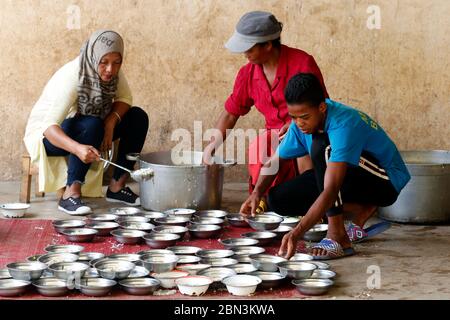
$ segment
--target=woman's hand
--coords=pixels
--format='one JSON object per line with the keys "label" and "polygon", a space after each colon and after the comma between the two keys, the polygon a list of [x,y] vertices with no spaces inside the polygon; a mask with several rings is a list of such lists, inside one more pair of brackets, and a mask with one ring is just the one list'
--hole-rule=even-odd
{"label": "woman's hand", "polygon": [[77,146],[76,152],[75,154],[82,162],[87,163],[91,163],[95,161],[99,161],[100,155],[99,151],[94,147],[93,146],[80,144],[81,145]]}
{"label": "woman's hand", "polygon": [[242,205],[240,209],[240,214],[244,216],[255,216],[257,213],[257,209],[259,206],[260,202],[262,198],[258,193],[254,192],[253,192]]}
{"label": "woman's hand", "polygon": [[295,253],[296,251],[298,240],[300,239],[301,235],[301,229],[297,227],[296,227],[284,236],[279,250],[278,255],[283,257],[289,260]]}
{"label": "woman's hand", "polygon": [[105,121],[104,134],[103,142],[102,142],[100,150],[102,152],[106,152],[110,150],[111,150],[112,146],[113,137],[114,133],[114,128],[115,124],[109,123]]}

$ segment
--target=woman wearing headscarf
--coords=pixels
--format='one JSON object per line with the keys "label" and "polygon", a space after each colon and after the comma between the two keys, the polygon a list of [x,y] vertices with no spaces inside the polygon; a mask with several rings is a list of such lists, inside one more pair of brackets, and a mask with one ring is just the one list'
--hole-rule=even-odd
{"label": "woman wearing headscarf", "polygon": [[[126,154],[141,151],[148,131],[148,116],[141,108],[132,107],[132,94],[121,68],[124,56],[124,45],[122,37],[112,30],[98,30],[92,34],[82,47],[79,56],[59,69],[50,79],[32,110],[27,123],[24,141],[32,161],[39,165],[39,191],[52,192],[65,187],[65,191],[58,203],[58,209],[72,215],[85,215],[92,211],[81,199],[81,195],[92,197],[102,197],[103,163],[99,162],[100,152],[110,150],[114,140],[120,139],[116,163],[131,170],[135,162],[126,159]],[[140,205],[140,198],[126,184],[129,175],[123,169],[115,168],[106,195],[107,201],[120,202],[130,205]]]}

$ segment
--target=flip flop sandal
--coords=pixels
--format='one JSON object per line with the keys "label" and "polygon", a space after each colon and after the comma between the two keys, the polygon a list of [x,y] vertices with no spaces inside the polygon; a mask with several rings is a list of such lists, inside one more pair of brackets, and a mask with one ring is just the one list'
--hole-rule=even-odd
{"label": "flip flop sandal", "polygon": [[373,225],[365,229],[362,228],[350,222],[347,228],[347,234],[349,238],[352,243],[359,243],[368,239],[385,231],[391,227],[391,223],[384,221]]}
{"label": "flip flop sandal", "polygon": [[326,255],[317,256],[313,256],[314,261],[315,260],[328,260],[340,258],[353,255],[355,254],[355,250],[351,247],[343,249],[341,245],[337,242],[333,240],[328,238],[324,238],[316,245],[311,248],[314,249],[322,249],[327,251]]}

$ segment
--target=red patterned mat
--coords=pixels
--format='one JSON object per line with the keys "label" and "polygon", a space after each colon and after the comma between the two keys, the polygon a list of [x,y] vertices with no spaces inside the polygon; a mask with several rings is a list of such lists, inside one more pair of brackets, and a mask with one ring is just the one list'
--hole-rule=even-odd
{"label": "red patterned mat", "polygon": [[[62,235],[54,231],[51,220],[8,220],[0,219],[0,268],[4,268],[8,263],[27,260],[25,259],[30,256],[43,253],[46,246],[56,244],[69,244]],[[42,296],[32,288],[24,295],[13,299],[112,299],[135,300],[146,299],[150,300],[161,299],[241,299],[231,295],[226,291],[214,291],[210,290],[204,295],[200,297],[191,297],[183,295],[178,292],[168,295],[155,295],[139,296],[129,295],[117,287],[107,296],[94,298],[86,296],[75,290],[67,296],[55,298],[49,298]],[[133,253],[150,249],[145,243],[141,245],[123,245],[116,242],[113,237],[96,237],[92,243],[81,243],[85,248],[85,252],[100,252],[107,255],[118,253]],[[272,290],[258,291],[251,297],[245,297],[245,299],[274,299],[300,299],[305,297],[299,293],[293,285],[288,282],[284,286]],[[187,236],[176,245],[187,245],[200,247],[204,249],[222,249],[223,247],[216,239],[192,240]],[[247,228],[226,227],[221,237],[223,239],[233,237],[238,237],[243,233],[253,231]],[[266,253],[276,254],[281,241],[277,241],[271,246],[266,248]],[[1,296],[0,299],[8,299]]]}

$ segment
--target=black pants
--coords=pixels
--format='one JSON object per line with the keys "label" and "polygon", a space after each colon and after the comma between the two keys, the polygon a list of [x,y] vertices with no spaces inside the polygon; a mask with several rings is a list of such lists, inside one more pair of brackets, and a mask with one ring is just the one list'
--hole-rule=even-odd
{"label": "black pants", "polygon": [[[273,188],[269,194],[269,205],[270,209],[280,214],[287,215],[304,215],[319,195],[324,189],[324,180],[327,163],[331,153],[331,148],[327,133],[319,133],[313,135],[313,140],[311,150],[311,156],[314,167],[315,183],[312,182],[312,172],[308,171],[306,177],[304,174]],[[378,161],[369,154],[363,152],[360,159],[360,163],[358,167],[348,166],[346,175],[336,201],[326,214],[328,217],[341,214],[343,203],[354,203],[381,206],[388,206],[394,203],[397,199],[399,193],[395,189],[384,170],[379,166]],[[312,190],[313,184],[316,189]]]}
{"label": "black pants", "polygon": [[[120,139],[116,163],[132,170],[136,161],[130,161],[125,158],[128,153],[140,153],[143,147],[147,133],[149,124],[148,116],[145,111],[138,107],[132,107],[127,112],[120,123],[115,126],[113,140]],[[104,135],[104,127],[103,120],[94,116],[78,115],[73,118],[65,119],[61,125],[62,130],[72,139],[82,144],[91,145],[98,149],[100,148]],[[45,137],[43,142],[48,156],[68,156],[68,176],[67,185],[71,185],[75,182],[84,183],[85,177],[91,164],[85,164],[75,155],[53,145]],[[126,171],[115,167],[113,175],[115,180],[119,180]]]}

